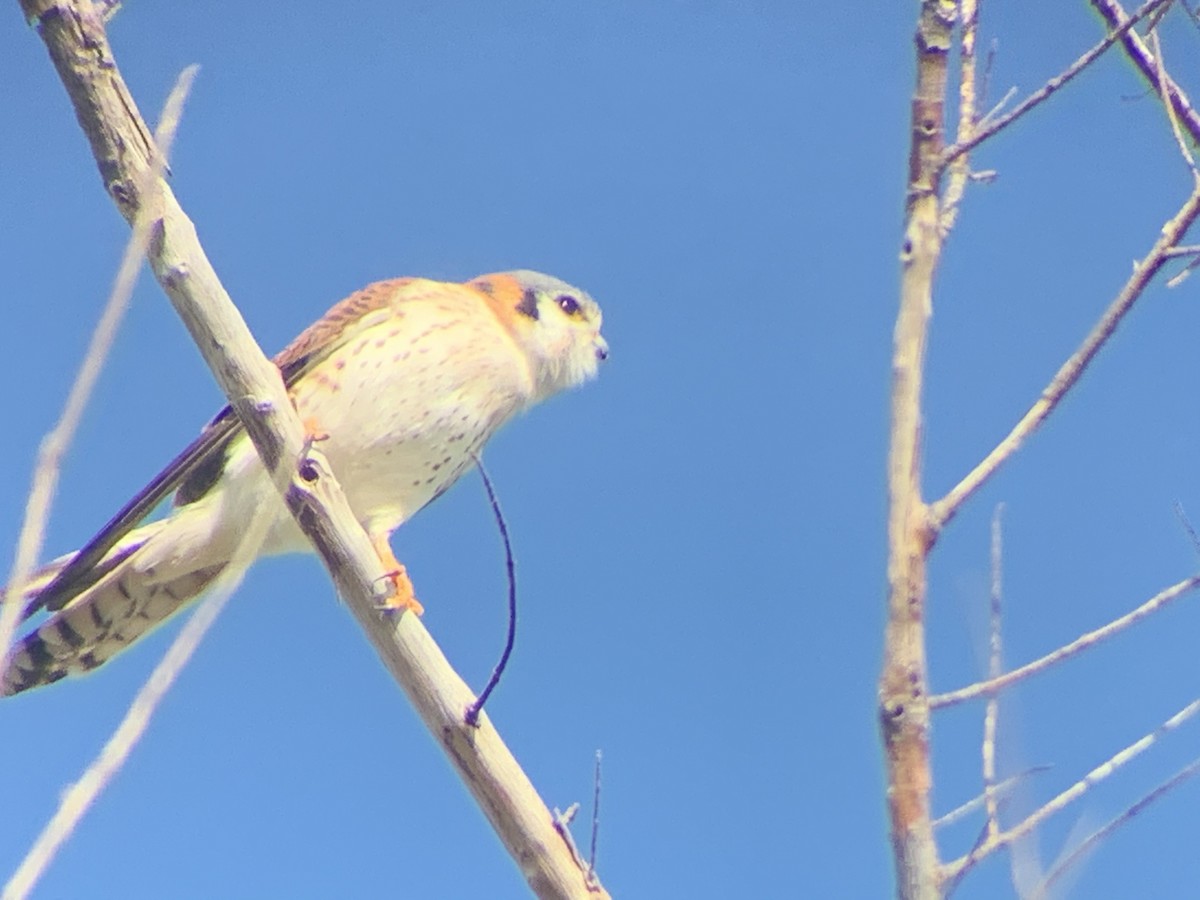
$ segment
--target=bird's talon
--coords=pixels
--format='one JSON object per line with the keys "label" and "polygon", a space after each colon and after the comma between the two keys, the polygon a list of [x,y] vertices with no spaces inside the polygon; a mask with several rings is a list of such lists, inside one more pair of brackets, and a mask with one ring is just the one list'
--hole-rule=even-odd
{"label": "bird's talon", "polygon": [[410,611],[419,616],[423,614],[424,608],[415,596],[413,585],[404,567],[401,565],[396,569],[382,576],[391,582],[393,589],[392,593],[382,604],[383,608],[395,611]]}
{"label": "bird's talon", "polygon": [[310,446],[314,443],[324,441],[329,439],[330,435],[321,428],[318,421],[315,417],[308,417],[303,420],[303,426],[307,445]]}

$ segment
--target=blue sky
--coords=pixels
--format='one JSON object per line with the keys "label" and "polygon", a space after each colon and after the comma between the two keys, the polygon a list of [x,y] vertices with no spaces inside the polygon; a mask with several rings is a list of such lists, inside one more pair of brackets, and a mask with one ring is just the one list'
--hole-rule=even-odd
{"label": "blue sky", "polygon": [[[402,274],[457,279],[506,268],[542,268],[589,290],[603,306],[612,355],[598,383],[539,408],[496,438],[486,455],[517,545],[522,616],[516,658],[488,711],[550,805],[589,800],[594,750],[606,756],[599,871],[615,897],[884,896],[892,889],[874,708],[884,591],[883,462],[916,7],[734,2],[430,4],[128,4],[109,27],[119,65],[151,120],[181,67],[202,65],[173,154],[174,186],[227,287],[266,351],[274,352],[338,298],[370,281]],[[403,896],[442,898],[526,896],[518,873],[332,591],[316,559],[294,556],[257,565],[174,690],[141,746],[49,871],[38,896]],[[1000,178],[971,190],[941,267],[930,348],[925,440],[927,494],[939,497],[1009,429],[1104,307],[1190,185],[1160,111],[1116,55],[973,158]],[[1019,664],[1119,614],[1197,567],[1171,503],[1200,514],[1196,281],[1151,291],[1062,410],[947,531],[932,558],[929,633],[933,688],[952,689],[980,675],[991,509],[1006,502],[1007,660]],[[36,444],[55,419],[128,234],[107,197],[42,44],[10,3],[0,35],[0,292],[9,321],[0,332],[0,375],[9,387],[0,542],[14,543]],[[158,288],[145,276],[63,473],[46,555],[75,548],[191,437],[223,401]],[[1015,691],[1003,708],[1002,768],[1049,764],[1020,802],[1041,802],[1192,699],[1199,613],[1188,599],[1126,637]],[[91,676],[0,703],[0,871],[9,872],[163,651],[177,623]],[[482,686],[503,640],[505,584],[498,541],[478,479],[469,477],[395,537],[427,608],[425,623],[469,683]],[[1193,841],[1197,785],[1186,785],[1090,858],[1073,886],[1078,896],[1165,896],[1200,877]],[[1081,1],[987,7],[983,43],[999,39],[990,92],[1034,89],[1101,34]],[[1193,725],[1041,832],[1041,857],[1051,861],[1074,829],[1100,823],[1195,755]],[[939,813],[979,792],[979,707],[940,714],[934,732]],[[963,896],[1011,896],[1007,864],[995,860],[970,877]],[[1176,76],[1196,86],[1196,33],[1175,22]],[[975,840],[975,822],[943,837],[947,859]]]}

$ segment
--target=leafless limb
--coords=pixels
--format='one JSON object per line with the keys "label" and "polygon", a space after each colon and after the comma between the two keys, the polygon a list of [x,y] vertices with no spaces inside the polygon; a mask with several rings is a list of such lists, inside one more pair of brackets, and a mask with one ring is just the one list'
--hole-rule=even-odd
{"label": "leafless limb", "polygon": [[[979,12],[977,0],[960,0],[959,7],[960,24],[959,29],[959,103],[956,142],[962,142],[968,139],[977,127],[976,68],[976,52]],[[957,219],[958,211],[969,177],[969,166],[968,155],[964,153],[954,158],[947,166],[948,177],[942,196],[940,223],[943,241],[948,236]]]}
{"label": "leafless limb", "polygon": [[1193,244],[1175,247],[1166,253],[1167,259],[1174,258],[1200,255],[1200,245]]}
{"label": "leafless limb", "polygon": [[[206,603],[194,615],[138,695],[127,714],[97,758],[78,781],[65,792],[56,811],[0,895],[1,900],[19,900],[27,895],[92,803],[124,763],[145,730],[158,703],[169,688],[254,557],[265,534],[264,522],[249,530],[249,546],[239,550]],[[43,444],[65,446],[81,415],[128,302],[148,245],[150,220],[144,213],[137,217],[102,318],[94,332],[83,364],[70,393],[62,420]],[[140,189],[149,193],[160,178],[176,132],[182,107],[198,69],[194,66],[183,71],[168,98],[154,139],[161,152],[146,171]],[[22,605],[20,585],[13,582],[4,612],[14,626]],[[57,459],[39,458],[35,483],[57,475]],[[50,500],[44,496],[39,516],[31,518],[42,529]],[[6,651],[11,639],[12,630],[0,635],[0,651]],[[41,475],[44,467],[54,472],[51,476]],[[30,505],[34,505],[35,490],[31,492]]]}
{"label": "leafless limb", "polygon": [[[0,681],[9,663],[8,653],[21,615],[23,590],[39,557],[63,458],[69,446],[103,366],[129,302],[148,245],[151,217],[144,214],[136,218],[112,288],[69,393],[59,421],[40,446],[14,562],[6,588],[0,590]],[[183,73],[165,104],[157,135],[162,154],[152,158],[138,190],[145,193],[160,177],[178,124],[181,108],[196,71],[194,67]]]}
{"label": "leafless limb", "polygon": [[259,350],[208,261],[191,224],[165,183],[158,184],[157,197],[140,192],[141,175],[157,153],[110,49],[100,16],[88,0],[19,0],[26,21],[36,24],[93,149],[104,183],[123,215],[133,222],[144,204],[154,201],[150,264],[244,426],[269,472],[281,467],[293,474],[284,500],[326,565],[340,593],[489,820],[538,897],[605,897],[604,889],[586,884],[585,872],[556,833],[551,814],[484,714],[475,729],[463,722],[463,714],[474,698],[415,616],[380,610],[376,585],[388,584],[380,561],[318,450],[297,466],[305,447],[304,432],[277,370]]}
{"label": "leafless limb", "polygon": [[[933,824],[935,828],[943,828],[959,821],[979,809],[984,807],[987,799],[987,793],[982,793],[936,819]],[[1049,766],[1042,765],[1028,768],[997,783],[994,787],[994,796],[998,799],[1003,798],[1012,788],[1032,775],[1041,773],[1050,770]],[[986,838],[986,826],[982,836]]]}
{"label": "leafless limb", "polygon": [[1193,178],[1200,177],[1193,154],[1184,137],[1179,120],[1174,107],[1170,100],[1170,94],[1167,82],[1168,78],[1163,60],[1163,55],[1160,37],[1157,31],[1151,31],[1151,38],[1154,58],[1157,90],[1164,103],[1164,108],[1180,153],[1192,172]]}
{"label": "leafless limb", "polygon": [[57,809],[5,887],[0,900],[24,900],[55,855],[95,800],[125,763],[150,724],[152,716],[203,638],[241,582],[245,572],[257,555],[273,518],[264,507],[248,522],[237,550],[135,697],[122,720],[99,754],[79,779],[64,792]]}
{"label": "leafless limb", "polygon": [[[1003,507],[1000,503],[996,508],[993,516],[991,558],[992,581],[990,595],[988,678],[992,680],[1000,676],[1002,668],[1002,537],[1001,520]],[[1000,830],[995,789],[995,753],[999,700],[997,694],[991,694],[986,705],[982,746],[984,795],[986,802],[986,837],[993,840]]]}
{"label": "leafless limb", "polygon": [[601,751],[597,750],[595,756],[593,801],[593,812],[592,816],[588,870],[589,877],[594,877],[596,867],[600,821],[601,777],[602,761]]}
{"label": "leafless limb", "polygon": [[1127,37],[1136,23],[1173,0],[1148,0],[1132,15],[1112,27],[1112,31],[1102,40],[1086,52],[1060,74],[1052,78],[1008,113],[993,120],[979,128],[967,139],[959,139],[957,143],[945,149],[942,156],[943,165],[947,165],[959,156],[968,152],[1047,100],[1055,93],[1080,74],[1116,42]]}
{"label": "leafless limb", "polygon": [[1166,222],[1150,251],[1135,265],[1133,273],[1080,346],[1061,367],[1033,405],[1000,443],[969,473],[942,498],[931,505],[929,512],[930,527],[936,532],[945,526],[961,508],[962,504],[990,479],[1002,465],[1046,419],[1078,381],[1099,351],[1108,341],[1169,257],[1168,253],[1179,245],[1200,212],[1200,184],[1194,184],[1190,194],[1175,216]]}
{"label": "leafless limb", "polygon": [[984,696],[992,696],[1017,683],[1051,667],[1115,635],[1156,612],[1200,585],[1200,575],[1194,575],[1161,591],[1130,612],[1098,628],[1086,633],[1040,658],[1002,675],[949,692],[931,696],[929,701],[932,708],[940,708],[954,705]]}
{"label": "leafless limb", "polygon": [[1112,775],[1147,749],[1160,738],[1178,727],[1200,710],[1200,699],[1189,704],[1167,720],[1154,731],[1144,736],[1117,753],[1013,827],[983,842],[967,854],[943,867],[944,880],[953,880],[987,856],[1029,834],[1047,819],[1080,798],[1094,786]]}
{"label": "leafless limb", "polygon": [[924,637],[924,603],[926,595],[926,559],[932,543],[927,509],[920,493],[921,400],[929,319],[932,311],[933,281],[942,247],[937,182],[944,133],[947,59],[952,46],[956,4],[947,0],[922,0],[916,36],[916,82],[912,104],[906,215],[901,255],[900,301],[894,336],[887,473],[888,537],[888,592],[883,662],[879,682],[879,718],[886,767],[888,815],[899,896],[905,900],[931,900],[939,896],[937,849],[933,833],[929,793],[932,782],[929,748],[930,711],[927,701],[928,676]]}
{"label": "leafless limb", "polygon": [[1051,889],[1067,872],[1120,827],[1128,823],[1150,805],[1195,775],[1200,771],[1200,759],[1193,762],[1145,795],[1100,828],[1091,833],[1059,860],[1030,894],[1029,900],[1047,900],[1052,896]]}
{"label": "leafless limb", "polygon": [[1188,97],[1168,74],[1161,79],[1165,90],[1160,90],[1159,68],[1151,51],[1138,33],[1126,26],[1133,20],[1117,0],[1090,0],[1092,6],[1114,32],[1124,29],[1120,37],[1125,52],[1148,84],[1171,108],[1182,128],[1186,130],[1194,143],[1200,143],[1200,116],[1192,106]]}

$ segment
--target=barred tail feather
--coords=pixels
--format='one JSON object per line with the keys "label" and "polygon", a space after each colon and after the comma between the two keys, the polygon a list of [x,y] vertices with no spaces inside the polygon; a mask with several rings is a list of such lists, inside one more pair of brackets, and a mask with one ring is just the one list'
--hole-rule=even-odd
{"label": "barred tail feather", "polygon": [[[162,533],[171,520],[161,520],[129,534],[106,559],[119,559],[97,580],[85,582],[80,591],[61,604],[60,608],[13,647],[0,689],[0,695],[10,695],[94,669],[163,622],[200,595],[225,566],[225,560],[196,560],[198,567],[172,565],[170,550],[171,535]],[[25,593],[36,601],[38,593],[70,559],[70,555],[50,563],[34,577]]]}

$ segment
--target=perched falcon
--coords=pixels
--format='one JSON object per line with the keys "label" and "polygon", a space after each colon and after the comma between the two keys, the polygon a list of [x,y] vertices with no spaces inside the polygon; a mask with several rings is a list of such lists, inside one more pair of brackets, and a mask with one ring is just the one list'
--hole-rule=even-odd
{"label": "perched falcon", "polygon": [[[472,465],[474,455],[503,423],[532,404],[593,378],[609,350],[600,332],[601,310],[588,294],[550,276],[528,270],[481,276],[465,284],[406,278],[375,283],[339,302],[275,358],[300,417],[323,437],[320,445],[358,518],[414,610],[421,611],[388,542],[392,532],[445,490]],[[97,667],[196,598],[226,566],[252,513],[267,505],[277,510],[261,553],[268,554],[312,549],[278,497],[237,417],[227,408],[81,551],[60,558],[38,573],[25,592],[27,616],[45,607],[52,615],[16,645],[3,678],[2,693],[12,694]],[[133,528],[173,491],[173,507],[164,518]]]}

